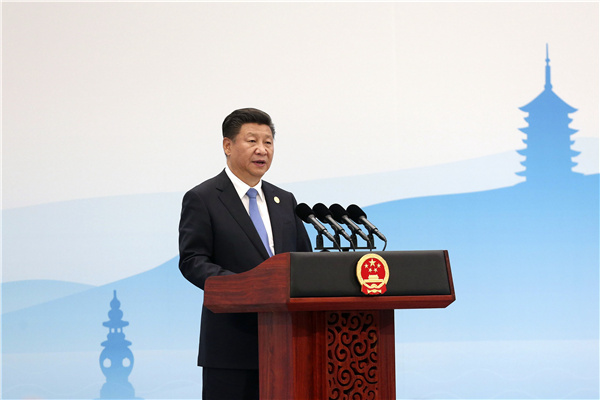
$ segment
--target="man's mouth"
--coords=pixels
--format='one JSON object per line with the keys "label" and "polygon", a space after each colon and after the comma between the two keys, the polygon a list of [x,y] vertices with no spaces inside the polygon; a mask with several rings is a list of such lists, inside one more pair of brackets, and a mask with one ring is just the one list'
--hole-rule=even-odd
{"label": "man's mouth", "polygon": [[253,162],[253,163],[259,165],[257,166],[262,166],[266,165],[266,161],[262,160],[256,160],[254,161]]}

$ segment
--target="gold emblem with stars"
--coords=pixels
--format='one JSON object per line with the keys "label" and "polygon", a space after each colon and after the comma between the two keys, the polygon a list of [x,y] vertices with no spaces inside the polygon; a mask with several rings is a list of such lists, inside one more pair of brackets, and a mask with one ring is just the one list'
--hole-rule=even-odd
{"label": "gold emblem with stars", "polygon": [[356,271],[358,280],[361,285],[361,292],[368,295],[377,295],[385,293],[387,289],[386,285],[389,279],[389,269],[386,261],[380,256],[374,253],[370,253],[365,255],[358,261]]}

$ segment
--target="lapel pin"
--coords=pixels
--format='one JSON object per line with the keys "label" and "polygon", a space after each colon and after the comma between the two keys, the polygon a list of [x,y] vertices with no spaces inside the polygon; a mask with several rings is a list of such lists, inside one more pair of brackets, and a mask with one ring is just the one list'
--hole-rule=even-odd
{"label": "lapel pin", "polygon": [[279,204],[280,202],[280,201],[279,197],[275,196],[274,199],[275,203]]}

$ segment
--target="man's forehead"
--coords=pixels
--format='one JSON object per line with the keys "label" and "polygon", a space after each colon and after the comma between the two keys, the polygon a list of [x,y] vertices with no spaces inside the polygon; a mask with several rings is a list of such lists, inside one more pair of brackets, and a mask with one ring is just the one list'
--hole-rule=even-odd
{"label": "man's forehead", "polygon": [[243,133],[247,135],[261,135],[259,136],[267,135],[273,137],[272,131],[268,125],[262,124],[250,123],[246,123],[241,126],[239,133]]}

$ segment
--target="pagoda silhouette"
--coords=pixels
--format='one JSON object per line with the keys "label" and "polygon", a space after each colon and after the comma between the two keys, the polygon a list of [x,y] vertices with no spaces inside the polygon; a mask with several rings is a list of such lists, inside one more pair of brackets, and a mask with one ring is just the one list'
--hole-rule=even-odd
{"label": "pagoda silhouette", "polygon": [[109,329],[107,340],[101,343],[104,348],[100,355],[99,361],[101,369],[106,378],[106,382],[103,385],[100,392],[100,399],[136,399],[135,395],[135,391],[128,379],[133,367],[134,361],[133,352],[128,348],[132,343],[125,339],[125,335],[123,332],[123,327],[128,326],[129,322],[122,320],[123,313],[120,309],[121,304],[117,297],[117,293],[115,289],[113,293],[113,298],[110,303],[111,310],[108,312],[109,320],[102,324]]}
{"label": "pagoda silhouette", "polygon": [[528,186],[533,186],[551,188],[562,187],[579,179],[583,175],[571,170],[577,163],[572,161],[573,157],[577,156],[580,152],[572,150],[571,146],[574,142],[570,137],[578,131],[569,127],[572,120],[568,115],[578,111],[561,99],[552,89],[550,61],[548,51],[548,45],[546,45],[546,58],[544,91],[532,101],[519,109],[530,114],[524,119],[529,123],[528,127],[519,129],[528,137],[522,141],[528,146],[524,149],[516,151],[527,158],[520,163],[525,167],[524,171],[517,172],[517,175],[524,176]]}

